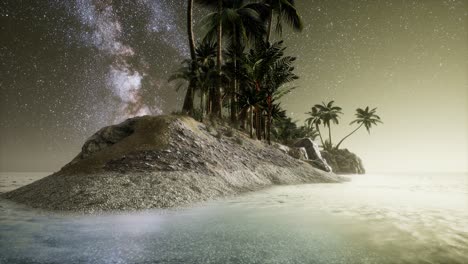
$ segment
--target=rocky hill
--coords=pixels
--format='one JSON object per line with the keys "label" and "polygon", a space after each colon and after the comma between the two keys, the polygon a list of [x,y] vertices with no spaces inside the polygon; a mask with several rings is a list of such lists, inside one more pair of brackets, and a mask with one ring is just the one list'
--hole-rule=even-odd
{"label": "rocky hill", "polygon": [[78,156],[56,173],[28,185],[2,195],[2,197],[37,208],[56,210],[92,212],[115,210],[130,210],[181,206],[196,202],[254,190],[277,184],[291,184],[329,182],[340,182],[343,178],[314,168],[305,162],[294,158],[273,147],[249,138],[245,134],[227,127],[206,125],[187,117],[175,116],[146,116],[129,119],[120,124],[103,128],[87,140]]}
{"label": "rocky hill", "polygon": [[321,153],[323,157],[328,163],[332,168],[334,173],[343,174],[365,174],[365,169],[362,160],[355,154],[351,152],[347,149],[332,149],[334,150],[323,151]]}

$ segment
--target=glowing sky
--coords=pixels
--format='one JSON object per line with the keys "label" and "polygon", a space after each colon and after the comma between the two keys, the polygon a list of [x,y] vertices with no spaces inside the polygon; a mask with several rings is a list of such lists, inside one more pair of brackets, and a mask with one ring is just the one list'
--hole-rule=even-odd
{"label": "glowing sky", "polygon": [[[167,78],[188,54],[185,26],[185,1],[162,0],[110,1],[74,0],[24,1],[9,0],[0,2],[0,85],[1,93],[0,140],[0,171],[48,171],[57,170],[77,154],[84,140],[102,126],[117,122],[132,115],[169,113],[181,106],[181,92],[177,93],[172,85],[167,84]],[[295,119],[302,122],[310,106],[321,101],[334,99],[344,109],[345,115],[340,126],[333,128],[334,142],[347,133],[355,108],[368,105],[377,108],[385,124],[374,129],[370,137],[362,130],[343,145],[361,156],[370,171],[407,170],[467,170],[467,113],[468,67],[467,2],[462,0],[446,1],[405,1],[401,0],[361,1],[334,0],[330,1],[296,1],[305,24],[304,32],[297,34],[286,31],[284,37],[289,54],[297,56],[298,89],[283,100],[284,106]],[[197,23],[205,12],[197,9],[194,16]]]}

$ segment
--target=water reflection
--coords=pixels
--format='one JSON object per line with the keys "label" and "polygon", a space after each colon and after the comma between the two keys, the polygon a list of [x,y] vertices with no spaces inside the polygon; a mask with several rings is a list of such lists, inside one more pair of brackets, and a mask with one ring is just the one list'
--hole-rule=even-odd
{"label": "water reflection", "polygon": [[95,216],[61,215],[31,210],[5,201],[1,201],[0,228],[0,263],[468,263],[468,256],[463,253],[468,251],[468,220],[466,175],[389,175],[356,176],[352,182],[343,184],[320,184],[277,187],[226,200],[201,204],[189,209],[173,210],[157,210],[134,213]]}

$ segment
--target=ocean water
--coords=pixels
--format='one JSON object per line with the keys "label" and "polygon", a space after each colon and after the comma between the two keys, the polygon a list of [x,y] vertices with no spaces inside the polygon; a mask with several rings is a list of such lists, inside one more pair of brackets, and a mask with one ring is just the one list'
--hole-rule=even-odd
{"label": "ocean water", "polygon": [[175,210],[159,210],[91,216],[53,213],[30,209],[4,200],[0,200],[0,263],[191,263],[468,263],[468,174],[408,174],[352,176],[352,182],[340,184],[314,184],[291,186],[279,186],[227,199],[197,204],[193,207]]}

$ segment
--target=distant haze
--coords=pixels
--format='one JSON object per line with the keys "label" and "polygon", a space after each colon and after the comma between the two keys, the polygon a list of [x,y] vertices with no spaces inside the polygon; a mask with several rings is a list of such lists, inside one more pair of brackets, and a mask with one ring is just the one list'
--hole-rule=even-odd
{"label": "distant haze", "polygon": [[[300,78],[294,85],[299,87],[283,99],[283,106],[300,125],[311,106],[322,101],[335,100],[345,113],[338,126],[331,127],[335,143],[354,128],[349,124],[357,107],[376,107],[384,123],[372,129],[370,136],[363,128],[341,145],[358,154],[369,172],[393,171],[468,171],[468,2],[463,0],[445,1],[417,1],[391,0],[374,1],[324,0],[320,1],[296,1],[304,22],[303,33],[291,33],[286,28],[283,37],[288,48],[287,53],[298,57],[296,69]],[[133,5],[116,0],[106,12],[99,14],[92,1],[41,1],[26,4],[22,1],[8,0],[0,3],[0,171],[56,171],[78,153],[83,142],[99,128],[135,114],[150,114],[169,113],[182,105],[183,91],[176,92],[174,85],[167,84],[167,78],[188,55],[185,32],[185,1],[138,1]],[[204,11],[197,9],[195,13],[197,28]]]}

